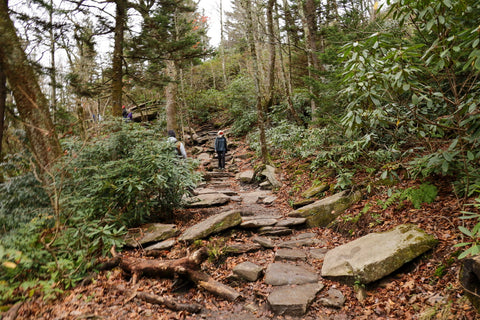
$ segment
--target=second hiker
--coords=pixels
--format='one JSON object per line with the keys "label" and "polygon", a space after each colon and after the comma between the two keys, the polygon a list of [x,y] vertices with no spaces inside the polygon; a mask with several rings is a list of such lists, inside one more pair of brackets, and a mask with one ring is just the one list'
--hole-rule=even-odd
{"label": "second hiker", "polygon": [[174,130],[168,130],[168,142],[169,142],[175,145],[175,150],[176,148],[177,155],[185,159],[187,158],[187,154],[186,153],[185,148],[182,142],[177,140],[176,137]]}

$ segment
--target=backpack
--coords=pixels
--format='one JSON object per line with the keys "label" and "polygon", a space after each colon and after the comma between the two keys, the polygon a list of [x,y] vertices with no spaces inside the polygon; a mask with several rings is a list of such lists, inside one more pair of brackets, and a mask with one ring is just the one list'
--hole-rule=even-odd
{"label": "backpack", "polygon": [[177,154],[177,155],[182,156],[181,149],[181,141],[176,141],[175,143],[175,147]]}

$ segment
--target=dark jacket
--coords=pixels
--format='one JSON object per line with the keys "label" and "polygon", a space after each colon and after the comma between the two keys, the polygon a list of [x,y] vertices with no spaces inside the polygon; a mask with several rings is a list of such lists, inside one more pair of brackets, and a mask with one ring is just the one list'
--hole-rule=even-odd
{"label": "dark jacket", "polygon": [[215,138],[215,151],[217,152],[221,152],[225,151],[225,153],[228,149],[227,143],[227,139],[223,136],[222,136]]}

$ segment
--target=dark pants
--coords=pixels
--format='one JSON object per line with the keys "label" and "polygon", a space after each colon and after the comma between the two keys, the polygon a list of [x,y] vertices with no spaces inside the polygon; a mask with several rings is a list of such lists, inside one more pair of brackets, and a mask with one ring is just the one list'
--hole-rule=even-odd
{"label": "dark pants", "polygon": [[217,151],[218,159],[218,166],[220,169],[225,168],[225,159],[226,151]]}

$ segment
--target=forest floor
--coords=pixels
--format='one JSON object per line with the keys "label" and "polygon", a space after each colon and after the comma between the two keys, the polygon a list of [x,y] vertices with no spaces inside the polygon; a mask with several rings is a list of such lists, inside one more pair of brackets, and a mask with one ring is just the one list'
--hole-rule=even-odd
{"label": "forest floor", "polygon": [[[394,186],[377,186],[360,201],[340,216],[330,228],[300,228],[293,233],[314,232],[330,249],[372,232],[386,231],[399,224],[413,223],[436,237],[439,241],[435,248],[401,268],[389,276],[365,287],[366,297],[359,299],[353,287],[335,281],[321,279],[326,288],[337,288],[347,297],[344,306],[338,309],[324,307],[316,300],[312,302],[307,313],[301,318],[306,320],[323,319],[480,319],[470,302],[466,298],[458,279],[461,262],[457,257],[460,252],[452,246],[463,241],[457,226],[474,223],[460,219],[464,208],[460,206],[461,200],[454,195],[450,181],[442,178],[430,181],[439,191],[435,201],[430,204],[423,204],[420,209],[415,209],[409,201],[395,202],[385,208],[389,188],[405,189],[421,182],[407,180],[399,182]],[[276,316],[268,309],[266,298],[272,288],[261,281],[230,283],[229,277],[234,266],[246,260],[261,264],[273,262],[274,256],[272,250],[264,250],[233,256],[221,255],[221,247],[230,241],[247,241],[251,235],[248,231],[223,232],[202,242],[213,254],[210,259],[202,265],[202,269],[216,280],[230,285],[247,297],[247,301],[224,301],[193,285],[179,286],[177,280],[147,277],[142,277],[134,286],[130,278],[118,269],[100,272],[91,283],[68,290],[58,299],[52,300],[35,299],[24,303],[18,313],[17,319],[233,319],[298,319],[290,316]],[[278,197],[270,209],[285,214],[292,210],[290,203],[301,199],[301,194],[319,177],[305,169],[305,163],[283,161],[276,163],[277,170],[281,171],[283,186],[273,194]],[[203,311],[198,314],[174,311],[160,305],[155,305],[136,299],[134,295],[125,295],[117,288],[123,288],[166,296],[182,302],[194,302],[203,305]],[[176,212],[174,223],[182,230],[224,209],[219,207],[200,209],[181,209]],[[186,255],[192,248],[177,246],[171,250],[156,259],[175,259]],[[251,169],[255,165],[249,156],[237,162],[239,170]],[[227,180],[232,190],[238,190],[241,184],[233,177]],[[252,152],[241,144],[235,151],[236,156]],[[366,174],[355,178],[360,184],[374,179]],[[145,257],[143,250],[134,250],[123,253],[134,256]],[[320,178],[331,184],[334,178]],[[321,262],[315,268],[320,271]]]}

